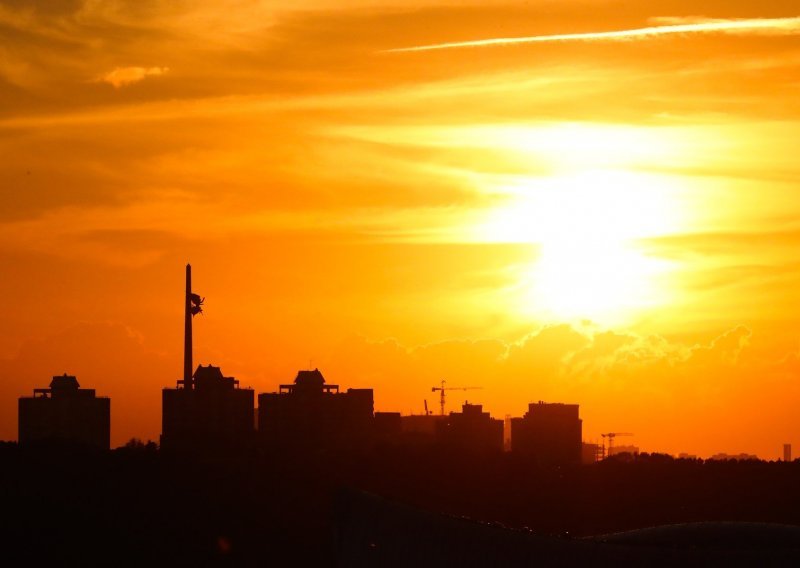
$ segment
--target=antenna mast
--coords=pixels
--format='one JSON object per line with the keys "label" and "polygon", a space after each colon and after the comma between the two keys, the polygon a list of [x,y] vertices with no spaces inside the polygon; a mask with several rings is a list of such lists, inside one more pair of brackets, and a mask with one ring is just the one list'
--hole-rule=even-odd
{"label": "antenna mast", "polygon": [[184,355],[184,363],[183,384],[185,389],[193,389],[193,384],[192,374],[193,360],[192,320],[191,275],[191,265],[187,263],[186,270],[185,314]]}

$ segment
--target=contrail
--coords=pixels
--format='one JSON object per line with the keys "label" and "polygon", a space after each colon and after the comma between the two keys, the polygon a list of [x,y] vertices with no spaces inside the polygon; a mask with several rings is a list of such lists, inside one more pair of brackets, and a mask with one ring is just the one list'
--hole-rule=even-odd
{"label": "contrail", "polygon": [[611,31],[497,38],[416,46],[385,50],[386,53],[414,52],[475,47],[485,47],[544,42],[622,40],[674,34],[703,33],[755,34],[768,35],[789,35],[800,34],[800,17],[789,17],[785,18],[775,18],[728,20],[702,20],[689,23],[654,26],[632,29]]}

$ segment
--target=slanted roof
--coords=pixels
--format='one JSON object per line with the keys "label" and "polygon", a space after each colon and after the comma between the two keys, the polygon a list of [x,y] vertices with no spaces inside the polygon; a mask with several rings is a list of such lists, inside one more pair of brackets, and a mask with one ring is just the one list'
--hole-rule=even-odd
{"label": "slanted roof", "polygon": [[225,377],[221,371],[220,367],[210,365],[204,366],[199,364],[193,376],[194,380],[195,388],[203,390],[208,389],[230,389],[235,388],[239,381],[232,377]]}
{"label": "slanted roof", "polygon": [[318,369],[312,370],[303,370],[299,371],[295,379],[294,384],[301,387],[314,387],[318,388],[325,384],[325,380],[322,374]]}
{"label": "slanted roof", "polygon": [[70,376],[65,373],[60,376],[54,376],[51,381],[50,388],[56,390],[78,390],[80,386],[75,376]]}
{"label": "slanted roof", "polygon": [[313,370],[299,370],[293,384],[281,384],[279,392],[283,394],[300,394],[305,395],[324,394],[333,394],[338,393],[339,385],[327,384],[321,372],[316,368]]}
{"label": "slanted roof", "polygon": [[199,365],[193,375],[193,379],[210,380],[222,380],[224,377],[221,371],[220,367],[209,365],[204,367],[203,365]]}

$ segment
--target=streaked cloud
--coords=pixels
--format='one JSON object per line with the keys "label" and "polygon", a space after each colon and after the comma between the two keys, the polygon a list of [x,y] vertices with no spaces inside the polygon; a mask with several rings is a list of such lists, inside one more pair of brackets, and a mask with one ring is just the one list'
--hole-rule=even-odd
{"label": "streaked cloud", "polygon": [[413,52],[478,47],[485,47],[547,42],[625,40],[649,38],[663,35],[713,33],[752,35],[791,35],[800,34],[800,17],[747,19],[673,18],[669,17],[650,20],[658,25],[631,29],[607,31],[494,38],[416,46],[387,50],[386,53]]}
{"label": "streaked cloud", "polygon": [[120,88],[140,81],[149,76],[160,76],[165,74],[170,70],[166,67],[148,67],[131,66],[127,67],[118,67],[109,72],[102,75],[97,79],[100,82],[108,83],[116,88]]}

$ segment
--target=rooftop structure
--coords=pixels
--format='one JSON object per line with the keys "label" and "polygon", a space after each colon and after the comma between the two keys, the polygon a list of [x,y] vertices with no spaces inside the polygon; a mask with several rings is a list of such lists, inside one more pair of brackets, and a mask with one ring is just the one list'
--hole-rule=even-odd
{"label": "rooftop structure", "polygon": [[185,380],[178,382],[178,388],[162,390],[162,432],[161,443],[164,448],[196,449],[207,446],[236,447],[250,440],[254,432],[253,416],[254,400],[254,392],[250,389],[240,389],[238,380],[232,377],[225,377],[219,367],[199,365],[193,375],[191,382],[187,384]]}
{"label": "rooftop structure", "polygon": [[33,397],[20,397],[18,421],[20,445],[25,445],[47,441],[59,441],[103,449],[110,448],[110,399],[106,397],[97,397],[94,389],[81,389],[76,377],[66,374],[53,377],[49,388],[34,389]]}
{"label": "rooftop structure", "polygon": [[283,384],[279,386],[279,393],[313,396],[318,393],[335,394],[339,392],[339,385],[327,384],[322,374],[318,369],[312,370],[300,370],[292,384]]}
{"label": "rooftop structure", "polygon": [[291,446],[347,446],[361,443],[370,436],[373,425],[373,389],[349,389],[345,392],[339,392],[339,385],[327,384],[319,369],[299,371],[293,383],[280,385],[278,393],[266,393],[258,395],[258,420],[260,437],[267,443]]}

